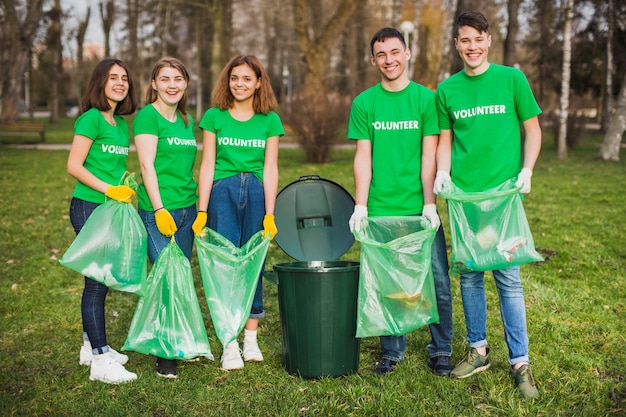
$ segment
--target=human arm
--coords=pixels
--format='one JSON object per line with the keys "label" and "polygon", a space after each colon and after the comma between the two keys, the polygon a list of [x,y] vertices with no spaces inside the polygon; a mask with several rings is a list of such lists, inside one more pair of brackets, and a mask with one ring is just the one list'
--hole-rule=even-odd
{"label": "human arm", "polygon": [[521,192],[524,193],[529,193],[531,189],[531,177],[535,164],[540,152],[542,140],[542,134],[537,115],[523,122],[524,132],[525,130],[524,151],[522,169],[519,174],[516,183],[516,187],[522,187]]}
{"label": "human arm", "polygon": [[108,197],[117,201],[129,203],[132,196],[136,194],[134,190],[126,185],[112,185],[98,178],[85,168],[84,164],[88,155],[90,149],[93,142],[90,138],[82,135],[75,135],[72,144],[68,158],[67,165],[67,172],[80,182],[89,187],[104,194]]}
{"label": "human arm", "polygon": [[215,133],[207,130],[203,130],[203,147],[202,158],[199,172],[198,183],[198,215],[192,226],[195,234],[199,236],[206,224],[208,207],[214,177],[216,157],[216,137]]}
{"label": "human arm", "polygon": [[436,204],[436,195],[434,192],[434,183],[436,171],[436,154],[438,139],[437,135],[424,136],[422,140],[421,177],[422,187],[423,191],[424,205],[422,212],[423,216],[428,218],[433,227],[438,227],[441,223],[440,219],[437,213]]}
{"label": "human arm", "polygon": [[143,183],[154,211],[155,218],[159,231],[166,236],[171,236],[177,231],[177,227],[173,218],[163,204],[159,189],[158,178],[154,164],[156,157],[158,141],[158,136],[151,134],[139,134],[135,136],[135,144],[142,174]]}
{"label": "human arm", "polygon": [[443,189],[445,184],[451,181],[450,175],[451,165],[452,130],[447,129],[441,129],[436,150],[436,173],[433,190],[435,194],[439,194]]}
{"label": "human arm", "polygon": [[355,185],[355,209],[349,223],[351,230],[360,230],[360,224],[363,219],[367,217],[367,204],[372,176],[372,155],[371,142],[368,140],[356,140],[356,149],[353,168]]}
{"label": "human arm", "polygon": [[265,199],[265,215],[263,223],[264,227],[264,238],[268,233],[271,239],[275,237],[278,232],[274,219],[274,214],[276,198],[278,190],[278,164],[279,140],[279,136],[274,136],[267,139],[265,151],[263,174],[263,184]]}

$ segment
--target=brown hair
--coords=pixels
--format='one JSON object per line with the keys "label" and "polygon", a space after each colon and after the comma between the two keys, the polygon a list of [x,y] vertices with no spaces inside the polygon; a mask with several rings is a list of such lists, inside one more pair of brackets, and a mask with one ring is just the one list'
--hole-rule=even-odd
{"label": "brown hair", "polygon": [[388,39],[397,38],[401,43],[406,50],[406,43],[404,37],[397,29],[387,27],[382,29],[381,29],[375,33],[370,42],[370,46],[372,57],[374,54],[374,44],[377,42],[383,42]]}
{"label": "brown hair", "polygon": [[467,26],[474,28],[480,33],[489,33],[489,26],[487,18],[481,13],[477,11],[467,11],[460,14],[457,18],[455,22],[454,31],[455,36],[458,36],[460,27]]}
{"label": "brown hair", "polygon": [[105,93],[105,88],[111,67],[117,65],[126,70],[129,86],[127,96],[117,104],[114,114],[121,115],[127,115],[135,112],[137,105],[137,100],[133,81],[128,68],[124,62],[118,59],[112,58],[105,58],[97,64],[92,73],[86,89],[81,99],[81,111],[85,112],[91,108],[94,107],[101,111],[106,111],[111,109]]}
{"label": "brown hair", "polygon": [[[150,80],[155,81],[161,69],[165,67],[170,67],[179,71],[183,76],[189,85],[190,77],[183,63],[179,60],[173,57],[163,57],[154,64]],[[178,103],[177,108],[187,128],[189,124],[189,118],[186,110],[186,106],[188,94],[188,90],[186,88],[181,99]],[[150,84],[148,84],[146,92],[146,103],[153,103],[158,97],[157,91],[154,90]]]}
{"label": "brown hair", "polygon": [[234,101],[234,97],[230,90],[229,81],[233,68],[243,65],[250,67],[260,81],[260,87],[255,91],[253,101],[253,108],[255,113],[261,113],[266,114],[277,107],[277,101],[271,86],[269,78],[266,71],[258,58],[252,55],[238,55],[230,60],[227,65],[223,68],[215,85],[212,95],[212,106],[225,110],[232,108]]}

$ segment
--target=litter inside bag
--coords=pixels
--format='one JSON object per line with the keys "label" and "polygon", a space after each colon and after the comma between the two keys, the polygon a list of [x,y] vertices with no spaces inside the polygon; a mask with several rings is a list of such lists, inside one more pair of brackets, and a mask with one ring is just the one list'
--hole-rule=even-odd
{"label": "litter inside bag", "polygon": [[122,349],[134,351],[163,358],[188,360],[203,356],[213,360],[204,323],[194,285],[191,267],[189,261],[172,238],[171,242],[162,250],[155,262],[146,281],[145,296],[140,298],[129,329],[128,337]]}
{"label": "litter inside bag", "polygon": [[[109,200],[96,208],[89,217],[75,239],[59,262],[65,266],[113,289],[134,293],[141,295],[147,272],[147,233],[141,218],[132,204]],[[133,174],[129,174],[125,180],[126,185],[137,187]]]}
{"label": "litter inside bag", "polygon": [[487,191],[467,193],[453,184],[444,192],[439,195],[447,200],[452,242],[452,259],[450,272],[454,274],[477,271],[497,270],[532,262],[543,261],[542,257],[535,249],[534,243],[519,193],[520,188],[515,186],[515,180],[509,180]]}
{"label": "litter inside bag", "polygon": [[400,336],[425,325],[439,321],[432,268],[432,246],[437,228],[433,228],[428,220],[420,216],[400,216],[398,217],[375,217],[364,220],[359,231],[354,233],[361,246],[360,273],[357,306],[357,326],[356,337],[362,337],[391,335]]}
{"label": "litter inside bag", "polygon": [[263,268],[266,255],[269,247],[270,239],[262,237],[263,231],[254,234],[240,249],[217,232],[205,227],[206,234],[195,239],[205,294],[217,336],[224,346],[235,340],[244,327],[249,316],[260,273]]}

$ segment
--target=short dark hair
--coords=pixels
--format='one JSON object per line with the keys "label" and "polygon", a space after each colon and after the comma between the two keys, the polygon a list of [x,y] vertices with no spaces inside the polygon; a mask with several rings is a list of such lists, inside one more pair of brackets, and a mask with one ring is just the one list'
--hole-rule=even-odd
{"label": "short dark hair", "polygon": [[481,13],[477,11],[465,11],[458,16],[455,23],[454,29],[455,37],[458,36],[460,27],[469,26],[475,29],[481,33],[489,33],[489,24],[487,18]]}
{"label": "short dark hair", "polygon": [[127,65],[123,61],[113,58],[105,58],[97,64],[92,73],[86,89],[81,99],[81,109],[83,113],[93,107],[101,111],[105,111],[110,110],[111,106],[109,104],[104,91],[109,75],[110,68],[116,65],[122,67],[127,73],[129,87],[127,96],[123,100],[119,102],[115,109],[114,114],[127,115],[134,113],[137,106],[137,100],[133,80]]}
{"label": "short dark hair", "polygon": [[387,27],[377,31],[372,38],[370,42],[371,54],[374,55],[374,51],[373,47],[376,42],[383,42],[387,39],[396,38],[400,40],[404,48],[406,49],[406,43],[404,37],[396,28]]}

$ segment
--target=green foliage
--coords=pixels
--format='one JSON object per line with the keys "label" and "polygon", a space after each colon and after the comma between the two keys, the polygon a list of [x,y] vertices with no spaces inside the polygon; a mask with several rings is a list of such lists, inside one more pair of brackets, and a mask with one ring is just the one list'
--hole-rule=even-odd
{"label": "green foliage", "polygon": [[[267,317],[261,321],[259,342],[266,362],[246,365],[243,371],[227,372],[219,370],[220,345],[213,328],[205,301],[196,257],[192,265],[205,324],[216,361],[182,362],[177,381],[156,377],[154,359],[131,351],[127,368],[140,376],[136,382],[118,386],[89,381],[89,368],[78,365],[81,334],[80,302],[83,278],[57,262],[75,236],[67,216],[74,181],[64,171],[68,151],[44,151],[3,148],[0,154],[0,343],[0,415],[111,416],[319,416],[617,416],[626,414],[626,319],[626,253],[623,226],[626,213],[623,182],[626,164],[595,161],[600,137],[586,134],[566,161],[558,160],[551,139],[547,138],[533,177],[533,189],[524,203],[537,248],[547,261],[522,267],[533,369],[541,395],[535,402],[520,399],[508,375],[507,353],[493,280],[487,278],[488,314],[488,336],[492,349],[492,366],[488,371],[463,380],[435,377],[427,367],[425,347],[430,338],[427,328],[410,333],[406,358],[390,376],[378,377],[371,369],[380,351],[376,337],[362,340],[360,372],[346,377],[306,380],[287,374],[282,365],[281,334],[276,286],[266,281],[264,285]],[[304,175],[316,174],[339,183],[353,194],[352,149],[333,150],[330,164],[308,165],[302,150],[280,149],[280,188]],[[123,346],[137,300],[133,294],[110,291],[106,306],[107,334],[114,349]],[[457,277],[452,277],[455,327],[453,362],[460,361],[468,348]],[[266,267],[291,260],[272,242]],[[359,253],[357,244],[341,259],[358,260]],[[445,230],[449,230],[444,201],[438,202]],[[129,157],[129,170],[139,172],[135,153]]]}

